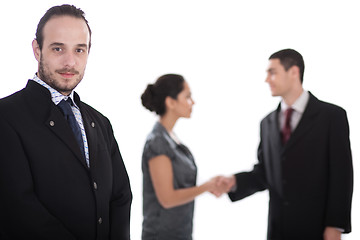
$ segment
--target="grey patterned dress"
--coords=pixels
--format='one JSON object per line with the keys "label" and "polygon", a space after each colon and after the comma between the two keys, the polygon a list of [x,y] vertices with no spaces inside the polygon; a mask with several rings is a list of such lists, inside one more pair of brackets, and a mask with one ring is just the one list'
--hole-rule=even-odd
{"label": "grey patterned dress", "polygon": [[148,136],[145,144],[142,159],[143,183],[143,221],[142,240],[192,240],[192,235],[193,221],[194,201],[180,206],[168,209],[163,208],[157,200],[150,176],[148,162],[152,158],[161,155],[166,155],[171,161],[173,169],[173,183],[175,189],[188,188],[196,185],[197,169],[192,155],[188,148],[182,144],[177,144],[169,135],[165,128],[157,121],[152,131]]}

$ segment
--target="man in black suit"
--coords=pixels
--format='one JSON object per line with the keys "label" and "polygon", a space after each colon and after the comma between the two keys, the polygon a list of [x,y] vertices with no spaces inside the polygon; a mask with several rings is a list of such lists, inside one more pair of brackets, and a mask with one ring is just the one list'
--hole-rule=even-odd
{"label": "man in black suit", "polygon": [[268,189],[270,195],[268,225],[268,239],[276,240],[283,239],[304,239],[308,240],[317,239],[341,239],[341,233],[349,233],[351,229],[351,222],[350,218],[353,183],[353,175],[352,160],[349,137],[349,128],[345,110],[339,107],[319,100],[309,92],[304,90],[302,86],[304,67],[303,57],[296,51],[291,49],[285,49],[270,55],[266,81],[269,85],[273,96],[280,96],[282,100],[277,109],[264,118],[261,123],[260,134],[261,140],[258,150],[258,162],[252,171],[239,173],[222,180],[228,183],[232,190],[229,194],[231,200],[236,201],[263,190]]}
{"label": "man in black suit", "polygon": [[91,32],[83,11],[69,4],[50,8],[39,22],[35,39],[32,44],[35,57],[38,62],[38,72],[27,84],[24,89],[12,95],[0,100],[0,239],[49,239],[84,240],[117,239],[126,240],[130,239],[130,209],[132,197],[128,176],[113,133],[109,120],[100,113],[81,101],[79,97],[73,90],[83,77],[90,48]]}

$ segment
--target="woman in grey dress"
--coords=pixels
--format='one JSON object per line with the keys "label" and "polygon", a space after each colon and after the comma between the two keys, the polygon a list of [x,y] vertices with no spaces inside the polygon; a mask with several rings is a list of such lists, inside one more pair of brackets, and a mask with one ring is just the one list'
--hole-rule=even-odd
{"label": "woman in grey dress", "polygon": [[192,240],[192,224],[194,208],[194,198],[203,193],[209,191],[215,193],[226,191],[223,186],[218,186],[217,181],[218,177],[213,178],[199,186],[196,185],[197,168],[192,155],[188,148],[180,142],[172,130],[176,122],[180,118],[190,118],[194,102],[191,96],[191,92],[188,84],[182,76],[174,74],[162,75],[154,84],[149,84],[141,97],[143,106],[159,115],[159,120],[155,125],[152,131],[148,136],[145,144],[142,159],[143,183],[143,221],[142,240]]}

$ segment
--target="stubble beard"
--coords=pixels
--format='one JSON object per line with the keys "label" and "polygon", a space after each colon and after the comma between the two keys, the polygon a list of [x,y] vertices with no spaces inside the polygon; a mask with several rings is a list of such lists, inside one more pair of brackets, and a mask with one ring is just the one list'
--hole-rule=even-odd
{"label": "stubble beard", "polygon": [[39,73],[39,78],[46,83],[51,87],[61,93],[65,95],[66,95],[70,94],[73,89],[79,84],[83,77],[83,74],[79,74],[79,72],[74,69],[70,69],[66,68],[58,70],[55,70],[55,72],[69,72],[73,73],[78,74],[78,78],[76,78],[74,83],[70,85],[68,85],[62,86],[60,81],[55,78],[53,73],[48,68],[46,62],[45,64],[43,58],[41,55],[39,66],[38,75]]}

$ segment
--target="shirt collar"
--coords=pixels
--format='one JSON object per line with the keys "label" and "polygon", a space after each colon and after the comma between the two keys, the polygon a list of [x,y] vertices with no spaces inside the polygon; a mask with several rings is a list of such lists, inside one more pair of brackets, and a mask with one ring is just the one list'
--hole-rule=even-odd
{"label": "shirt collar", "polygon": [[51,87],[46,83],[40,79],[37,75],[36,73],[31,81],[32,80],[36,82],[44,87],[48,89],[51,95],[51,98],[55,105],[56,105],[61,101],[64,99],[65,100],[67,100],[69,98],[71,99],[75,107],[79,109],[79,108],[76,104],[74,100],[74,91],[71,91],[70,95],[68,96],[63,95],[56,90]]}
{"label": "shirt collar", "polygon": [[[308,91],[306,91],[304,90],[300,96],[294,103],[291,107],[293,109],[297,112],[301,113],[302,114],[305,110],[307,104],[310,96]],[[289,108],[289,107],[282,99],[281,104],[281,110],[282,112]]]}

